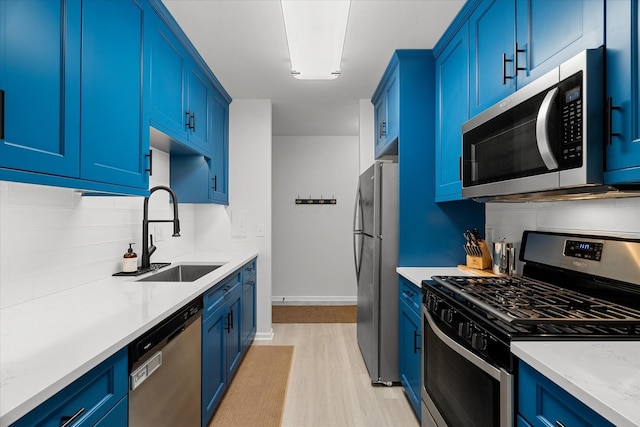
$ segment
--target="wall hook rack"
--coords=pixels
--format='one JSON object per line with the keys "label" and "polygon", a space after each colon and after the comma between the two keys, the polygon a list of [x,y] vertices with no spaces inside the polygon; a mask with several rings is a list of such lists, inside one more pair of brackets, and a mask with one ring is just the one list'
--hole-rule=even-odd
{"label": "wall hook rack", "polygon": [[320,198],[311,198],[310,195],[309,198],[300,198],[300,196],[294,200],[296,205],[337,205],[337,200],[332,195],[332,198],[324,198],[321,194]]}

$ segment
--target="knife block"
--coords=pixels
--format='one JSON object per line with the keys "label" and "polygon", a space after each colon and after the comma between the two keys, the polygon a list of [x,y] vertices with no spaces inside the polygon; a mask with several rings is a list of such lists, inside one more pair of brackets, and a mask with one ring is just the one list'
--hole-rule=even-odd
{"label": "knife block", "polygon": [[485,241],[483,240],[478,242],[481,250],[482,256],[478,256],[466,255],[466,263],[467,267],[476,269],[483,270],[487,269],[491,267],[492,263],[491,253]]}

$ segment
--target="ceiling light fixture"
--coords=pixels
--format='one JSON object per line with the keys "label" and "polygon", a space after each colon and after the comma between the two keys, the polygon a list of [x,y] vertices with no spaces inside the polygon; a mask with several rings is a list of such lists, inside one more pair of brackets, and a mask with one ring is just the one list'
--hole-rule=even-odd
{"label": "ceiling light fixture", "polygon": [[329,80],[337,78],[341,71],[341,63],[351,0],[281,0],[282,9],[291,65],[291,73],[295,78],[305,80]]}

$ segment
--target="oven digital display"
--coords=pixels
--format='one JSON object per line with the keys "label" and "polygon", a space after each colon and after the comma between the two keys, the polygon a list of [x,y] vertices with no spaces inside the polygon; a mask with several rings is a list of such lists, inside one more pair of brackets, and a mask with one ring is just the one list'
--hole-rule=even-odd
{"label": "oven digital display", "polygon": [[578,258],[599,261],[600,262],[603,248],[603,243],[583,241],[567,240],[565,242],[564,255]]}

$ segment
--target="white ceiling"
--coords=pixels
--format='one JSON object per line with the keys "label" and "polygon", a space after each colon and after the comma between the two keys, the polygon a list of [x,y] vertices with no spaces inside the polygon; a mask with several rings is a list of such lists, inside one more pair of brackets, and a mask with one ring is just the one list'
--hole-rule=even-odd
{"label": "white ceiling", "polygon": [[307,135],[358,135],[359,99],[370,99],[395,49],[427,49],[432,48],[464,3],[464,0],[352,0],[343,54],[341,77],[330,81],[311,81],[297,80],[291,76],[282,14],[279,0],[162,0],[225,88],[234,99],[271,99],[273,106],[273,134],[290,136]]}

